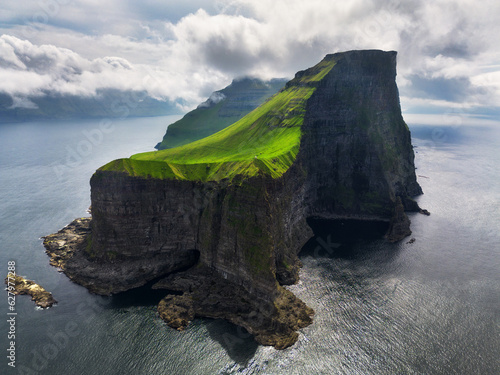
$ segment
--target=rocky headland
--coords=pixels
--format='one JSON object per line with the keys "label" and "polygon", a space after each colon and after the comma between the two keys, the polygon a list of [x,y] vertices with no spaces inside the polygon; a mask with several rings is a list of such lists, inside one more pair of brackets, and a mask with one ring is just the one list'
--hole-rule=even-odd
{"label": "rocky headland", "polygon": [[369,50],[331,54],[314,67],[300,72],[279,92],[254,111],[220,132],[188,145],[113,161],[96,171],[91,180],[92,218],[78,219],[57,233],[46,237],[44,243],[54,265],[59,267],[74,281],[99,294],[118,293],[156,280],[154,288],[165,289],[166,297],[159,303],[159,314],[172,328],[183,329],[195,316],[222,318],[246,328],[259,343],[283,349],[297,341],[297,330],[312,323],[313,310],[282,286],[297,283],[301,264],[297,254],[313,233],[307,220],[369,220],[387,223],[386,239],[397,242],[412,233],[406,211],[421,211],[412,197],[423,193],[416,180],[410,132],[402,117],[396,83],[396,52]]}

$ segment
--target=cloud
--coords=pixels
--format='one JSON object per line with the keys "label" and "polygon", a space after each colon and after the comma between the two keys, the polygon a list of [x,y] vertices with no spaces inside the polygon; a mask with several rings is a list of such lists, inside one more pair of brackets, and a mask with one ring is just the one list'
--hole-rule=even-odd
{"label": "cloud", "polygon": [[70,50],[50,45],[34,45],[28,41],[24,41],[4,34],[0,39],[0,75],[4,83],[0,88],[0,90],[15,97],[22,95],[39,96],[49,92],[55,92],[61,94],[66,94],[88,96],[96,94],[96,89],[112,86],[114,80],[119,84],[116,76],[124,71],[131,70],[131,66],[126,60],[119,58],[106,58],[91,60],[86,59]]}
{"label": "cloud", "polygon": [[21,108],[32,109],[38,109],[38,105],[34,103],[30,100],[28,98],[22,97],[15,97],[14,96],[13,101],[12,105],[7,109]]}
{"label": "cloud", "polygon": [[467,100],[474,89],[469,79],[465,77],[451,78],[437,77],[439,78],[429,78],[418,76],[410,76],[409,78],[411,82],[411,89],[409,90],[413,97],[420,97],[437,100],[439,99],[452,102],[461,102]]}
{"label": "cloud", "polygon": [[[86,97],[97,95],[99,90],[108,89],[114,89],[124,91],[145,91],[152,97],[162,100],[169,99],[173,101],[188,98],[199,103],[200,97],[196,94],[200,86],[210,81],[210,77],[206,79],[196,75],[181,78],[177,73],[172,73],[167,70],[142,64],[134,64],[121,57],[105,57],[93,59],[87,59],[68,49],[57,47],[53,45],[35,45],[28,41],[3,34],[0,38],[0,79],[3,83],[0,87],[0,91],[9,95],[13,98],[16,107],[32,108],[33,104],[26,98],[47,95],[74,95]],[[212,76],[219,78],[216,73]]]}
{"label": "cloud", "polygon": [[[92,95],[101,87],[147,90],[151,96],[174,99],[182,97],[193,107],[212,92],[225,86],[236,76],[254,75],[266,78],[292,76],[296,71],[312,66],[326,54],[344,50],[372,48],[398,51],[398,82],[406,111],[421,111],[424,106],[445,111],[451,104],[464,108],[498,106],[500,94],[500,57],[496,37],[500,32],[500,3],[496,0],[486,0],[480,3],[470,0],[437,0],[432,2],[384,0],[352,0],[348,2],[334,2],[322,0],[278,0],[271,2],[262,0],[166,1],[160,4],[152,0],[139,3],[131,0],[114,0],[104,3],[93,0],[74,2],[66,0],[28,0],[21,6],[8,2],[0,18],[8,26],[0,30],[9,35],[0,39],[0,73],[12,81],[1,89],[20,95],[27,92],[42,95],[46,90]],[[16,82],[23,82],[26,86],[22,88]]]}
{"label": "cloud", "polygon": [[197,108],[208,108],[213,106],[220,102],[226,98],[226,96],[221,92],[215,91],[217,92],[213,92],[207,100],[197,106]]}

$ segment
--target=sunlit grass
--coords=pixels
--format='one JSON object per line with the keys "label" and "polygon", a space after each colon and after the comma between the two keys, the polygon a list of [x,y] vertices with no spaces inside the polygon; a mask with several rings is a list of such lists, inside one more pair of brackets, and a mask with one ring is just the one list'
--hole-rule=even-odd
{"label": "sunlit grass", "polygon": [[275,178],[281,176],[292,164],[298,152],[301,138],[301,128],[306,110],[307,101],[315,91],[316,85],[335,65],[335,60],[323,60],[321,63],[303,73],[291,82],[281,91],[250,113],[232,125],[210,136],[180,147],[133,155],[130,159],[122,159],[109,163],[100,169],[105,170],[123,171],[133,176],[187,180],[212,180],[231,179],[239,175],[249,177],[261,174],[269,175]]}

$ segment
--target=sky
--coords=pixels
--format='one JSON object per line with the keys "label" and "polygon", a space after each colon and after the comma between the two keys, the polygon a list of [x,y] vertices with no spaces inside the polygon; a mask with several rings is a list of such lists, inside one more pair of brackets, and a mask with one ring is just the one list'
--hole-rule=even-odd
{"label": "sky", "polygon": [[185,0],[181,1],[159,0],[25,0],[21,1],[3,1],[0,5],[0,91],[11,96],[16,107],[32,107],[29,97],[51,94],[94,96],[98,89],[145,90],[154,98],[182,102],[184,111],[195,107],[213,92],[226,86],[236,77],[253,76],[264,78],[292,78],[295,72],[317,64],[326,54],[356,49],[394,50],[398,52],[398,82],[404,116],[408,121],[421,123],[474,124],[500,121],[500,2],[496,0],[473,1],[469,0],[400,1],[390,0],[273,0]]}

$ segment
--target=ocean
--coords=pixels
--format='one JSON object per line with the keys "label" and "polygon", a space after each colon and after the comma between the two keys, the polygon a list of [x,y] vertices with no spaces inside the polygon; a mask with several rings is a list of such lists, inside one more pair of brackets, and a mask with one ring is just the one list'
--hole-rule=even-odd
{"label": "ocean", "polygon": [[403,241],[392,245],[379,238],[352,238],[339,246],[327,247],[336,241],[334,233],[322,233],[311,239],[301,254],[303,265],[300,283],[288,287],[316,311],[313,324],[301,331],[298,343],[283,351],[257,345],[253,338],[236,326],[221,320],[195,319],[184,333],[173,330],[157,317],[156,306],[162,294],[141,289],[110,297],[92,295],[49,265],[40,237],[55,232],[77,217],[87,216],[90,203],[90,178],[95,169],[114,159],[149,150],[162,138],[167,125],[181,116],[104,121],[93,120],[0,124],[0,269],[7,275],[9,261],[14,261],[17,273],[37,282],[53,294],[59,304],[47,310],[37,309],[28,296],[17,296],[15,308],[15,368],[9,367],[9,308],[6,291],[0,303],[0,332],[3,357],[0,367],[1,374],[93,375],[98,374],[166,374],[170,375],[239,374],[499,374],[500,367],[500,128],[481,126],[434,127],[410,125],[416,154],[417,175],[425,194],[416,199],[432,215],[410,214],[413,234]]}

